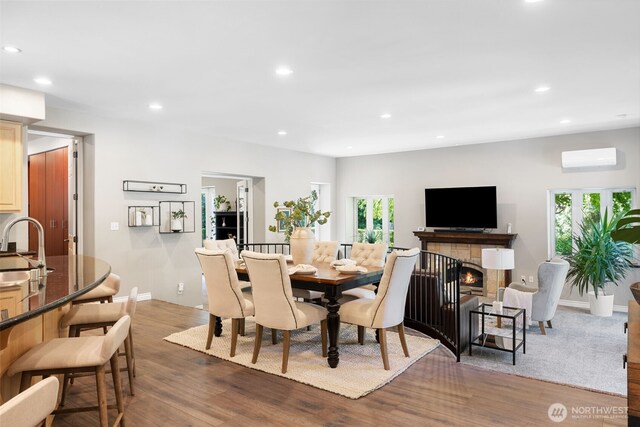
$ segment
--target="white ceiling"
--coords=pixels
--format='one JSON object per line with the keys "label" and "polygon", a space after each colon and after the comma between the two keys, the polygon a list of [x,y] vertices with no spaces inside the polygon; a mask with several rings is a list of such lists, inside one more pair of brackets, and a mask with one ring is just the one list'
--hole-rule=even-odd
{"label": "white ceiling", "polygon": [[[524,0],[322,1],[233,1],[0,1],[0,44],[21,47],[22,54],[0,53],[0,83],[47,92],[47,105],[161,126],[178,126],[219,138],[263,144],[338,157],[487,142],[640,125],[640,0],[549,0],[528,4]],[[276,77],[274,70],[284,63],[295,71],[287,78]],[[39,86],[32,80],[44,74],[54,82],[50,87]],[[151,101],[163,104],[161,112],[147,109]],[[548,93],[533,92],[540,84],[550,86]],[[286,137],[277,135],[278,130],[287,130]],[[381,120],[382,112],[393,116]]]}

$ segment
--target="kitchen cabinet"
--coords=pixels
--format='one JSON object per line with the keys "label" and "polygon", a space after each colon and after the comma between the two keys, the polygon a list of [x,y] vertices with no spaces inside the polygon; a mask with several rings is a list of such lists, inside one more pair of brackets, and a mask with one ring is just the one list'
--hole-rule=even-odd
{"label": "kitchen cabinet", "polygon": [[14,212],[22,210],[22,172],[23,156],[22,133],[22,125],[16,122],[0,121],[0,212]]}

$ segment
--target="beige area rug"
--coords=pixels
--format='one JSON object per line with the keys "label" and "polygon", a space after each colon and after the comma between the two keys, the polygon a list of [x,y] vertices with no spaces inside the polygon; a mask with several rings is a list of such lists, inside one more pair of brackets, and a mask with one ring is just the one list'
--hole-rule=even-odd
{"label": "beige area rug", "polygon": [[271,331],[265,329],[262,345],[257,363],[251,364],[254,341],[255,322],[247,318],[246,323],[246,335],[238,337],[236,356],[229,358],[231,321],[223,320],[223,333],[221,337],[214,336],[210,350],[205,349],[208,326],[202,325],[164,337],[166,341],[177,344],[226,360],[251,368],[293,380],[354,399],[364,396],[388,383],[425,355],[437,348],[439,341],[425,337],[405,335],[411,357],[405,358],[397,333],[387,331],[387,336],[390,367],[389,371],[384,370],[380,353],[379,344],[375,341],[374,330],[367,330],[364,346],[357,344],[357,327],[349,325],[341,325],[339,345],[340,361],[337,369],[331,369],[321,354],[320,327],[316,325],[312,326],[311,331],[299,330],[292,333],[287,374],[281,374],[282,352],[282,338],[280,333],[278,345],[271,345]]}

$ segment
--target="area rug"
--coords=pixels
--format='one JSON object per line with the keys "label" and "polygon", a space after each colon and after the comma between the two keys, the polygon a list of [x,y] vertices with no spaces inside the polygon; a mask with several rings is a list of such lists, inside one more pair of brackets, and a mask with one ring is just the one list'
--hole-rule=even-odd
{"label": "area rug", "polygon": [[559,307],[552,322],[554,328],[546,329],[547,335],[542,335],[535,321],[529,328],[526,337],[526,354],[522,354],[522,349],[518,350],[515,367],[513,366],[511,353],[474,346],[472,356],[468,356],[468,350],[463,353],[461,359],[462,363],[502,372],[626,396],[626,371],[622,365],[622,357],[627,351],[627,337],[624,333],[624,323],[627,319],[627,313],[616,312],[612,317],[599,317],[591,315],[586,309]]}
{"label": "area rug", "polygon": [[340,361],[337,369],[331,369],[321,354],[320,330],[319,325],[312,326],[311,331],[301,330],[292,332],[287,374],[281,374],[282,352],[282,340],[281,335],[277,345],[271,345],[271,332],[265,329],[262,345],[257,363],[251,364],[254,341],[255,322],[247,318],[246,325],[246,335],[238,337],[236,356],[229,358],[231,320],[223,320],[223,336],[214,337],[210,350],[205,349],[208,326],[204,325],[191,328],[185,331],[176,333],[164,338],[166,341],[184,346],[200,352],[251,368],[293,380],[353,399],[362,397],[388,383],[425,355],[437,348],[439,341],[426,337],[406,335],[410,358],[405,358],[397,333],[387,331],[387,339],[390,367],[389,371],[384,370],[379,346],[372,330],[367,330],[365,345],[361,346],[357,342],[357,327],[349,325],[341,325],[339,343]]}

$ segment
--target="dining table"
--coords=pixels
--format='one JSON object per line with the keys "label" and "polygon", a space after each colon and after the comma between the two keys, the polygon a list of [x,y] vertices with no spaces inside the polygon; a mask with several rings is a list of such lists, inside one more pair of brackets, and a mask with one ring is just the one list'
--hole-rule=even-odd
{"label": "dining table", "polygon": [[[318,270],[312,274],[295,273],[290,275],[291,286],[294,288],[324,292],[324,297],[327,301],[325,306],[328,312],[327,317],[327,325],[329,344],[327,361],[331,368],[336,368],[339,363],[339,356],[338,339],[340,328],[339,301],[343,291],[380,282],[383,272],[383,267],[367,267],[367,272],[351,273],[342,273],[328,263],[315,262],[311,264]],[[240,280],[249,280],[249,276],[244,263],[240,262],[236,264],[236,271]]]}

